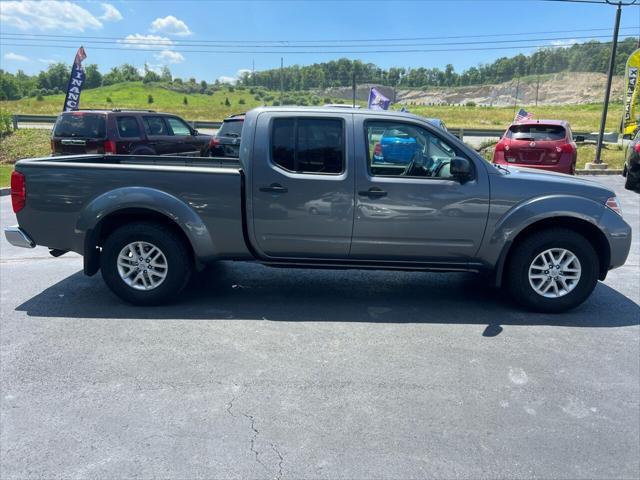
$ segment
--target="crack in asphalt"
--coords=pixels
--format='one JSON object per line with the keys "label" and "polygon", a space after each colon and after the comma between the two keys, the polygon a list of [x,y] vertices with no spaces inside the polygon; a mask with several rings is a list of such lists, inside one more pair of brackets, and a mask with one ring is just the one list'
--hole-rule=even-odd
{"label": "crack in asphalt", "polygon": [[276,476],[276,480],[280,480],[283,472],[283,468],[284,458],[282,455],[273,443],[269,443],[272,449],[277,455],[279,459],[278,466],[278,472]]}
{"label": "crack in asphalt", "polygon": [[[262,466],[267,472],[271,472],[269,468],[260,458],[261,451],[256,448],[256,443],[258,436],[260,433],[256,426],[256,420],[254,416],[244,412],[239,413],[250,421],[250,427],[253,432],[249,442],[250,451],[254,454],[256,462]],[[278,457],[278,469],[274,477],[277,480],[281,479],[283,473],[284,457],[273,442],[269,442],[269,445],[272,450]],[[231,411],[235,403],[244,393],[243,389],[238,395],[234,394],[230,400],[226,403],[226,410],[229,415],[234,418],[239,417]],[[235,388],[239,386],[234,383]]]}

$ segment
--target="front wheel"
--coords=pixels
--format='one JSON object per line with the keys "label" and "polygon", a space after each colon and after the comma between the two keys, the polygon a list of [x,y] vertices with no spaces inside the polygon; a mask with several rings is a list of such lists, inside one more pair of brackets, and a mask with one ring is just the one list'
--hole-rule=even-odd
{"label": "front wheel", "polygon": [[137,305],[156,305],[169,302],[179,295],[188,282],[193,270],[193,263],[187,246],[182,238],[171,229],[161,224],[146,222],[136,222],[119,228],[109,235],[102,248],[101,261],[101,270],[104,281],[115,294],[127,302]]}
{"label": "front wheel", "polygon": [[507,276],[506,280],[509,291],[517,302],[530,309],[542,312],[562,312],[578,306],[588,298],[597,284],[599,265],[598,257],[591,243],[583,236],[571,230],[558,228],[543,231],[533,234],[517,245],[511,255],[506,272]]}

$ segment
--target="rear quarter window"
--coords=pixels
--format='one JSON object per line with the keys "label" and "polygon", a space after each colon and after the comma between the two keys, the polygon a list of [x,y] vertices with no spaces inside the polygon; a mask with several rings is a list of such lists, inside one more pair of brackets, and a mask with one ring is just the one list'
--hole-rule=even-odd
{"label": "rear quarter window", "polygon": [[105,138],[106,134],[106,124],[104,115],[80,113],[73,113],[61,115],[56,122],[54,129],[53,136],[58,137],[99,138]]}

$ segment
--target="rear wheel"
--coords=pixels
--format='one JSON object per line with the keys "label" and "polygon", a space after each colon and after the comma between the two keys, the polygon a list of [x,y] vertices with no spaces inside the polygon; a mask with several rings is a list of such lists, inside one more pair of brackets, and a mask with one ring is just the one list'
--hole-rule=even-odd
{"label": "rear wheel", "polygon": [[562,312],[575,307],[586,300],[597,284],[599,261],[593,246],[585,237],[571,230],[558,228],[543,231],[533,234],[514,247],[507,269],[507,286],[512,296],[517,302],[530,309],[543,312]]}
{"label": "rear wheel", "polygon": [[636,191],[640,189],[640,179],[636,176],[630,171],[627,170],[627,172],[625,182],[625,189],[629,190]]}
{"label": "rear wheel", "polygon": [[193,263],[187,246],[182,238],[171,229],[161,224],[146,222],[138,222],[121,227],[113,232],[104,243],[101,256],[101,270],[104,281],[114,293],[127,302],[138,305],[155,305],[169,302],[177,297],[187,284],[192,273]]}

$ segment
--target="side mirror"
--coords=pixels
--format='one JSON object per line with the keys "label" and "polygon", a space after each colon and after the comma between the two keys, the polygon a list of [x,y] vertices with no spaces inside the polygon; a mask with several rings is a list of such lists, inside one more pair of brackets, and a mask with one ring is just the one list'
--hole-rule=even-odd
{"label": "side mirror", "polygon": [[585,136],[581,135],[578,135],[574,136],[574,141],[578,143],[586,142],[585,141]]}
{"label": "side mirror", "polygon": [[198,135],[198,133],[199,133],[197,129],[192,129],[191,134],[191,135],[196,136],[194,135]]}
{"label": "side mirror", "polygon": [[469,178],[472,173],[472,167],[470,162],[468,159],[461,157],[453,157],[450,162],[450,172],[451,176],[460,180],[465,180]]}

